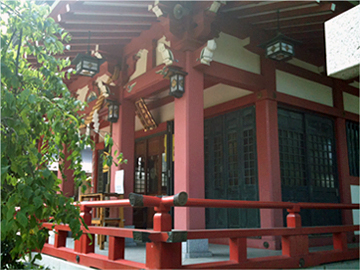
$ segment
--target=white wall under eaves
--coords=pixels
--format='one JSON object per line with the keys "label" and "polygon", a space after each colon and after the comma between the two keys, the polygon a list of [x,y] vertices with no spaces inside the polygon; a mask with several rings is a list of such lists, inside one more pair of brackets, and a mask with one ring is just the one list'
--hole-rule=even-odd
{"label": "white wall under eaves", "polygon": [[249,38],[242,40],[227,34],[221,32],[218,38],[215,39],[217,46],[216,50],[214,52],[213,61],[214,61],[245,70],[253,73],[260,74],[261,70],[260,65],[260,56],[249,51],[244,48],[249,42]]}
{"label": "white wall under eaves", "polygon": [[276,83],[277,91],[293,96],[311,101],[332,107],[333,103],[332,88],[322,84],[312,81],[278,70],[276,70]]}
{"label": "white wall under eaves", "polygon": [[344,110],[352,113],[359,114],[359,97],[345,92],[343,92],[343,98],[344,106]]}

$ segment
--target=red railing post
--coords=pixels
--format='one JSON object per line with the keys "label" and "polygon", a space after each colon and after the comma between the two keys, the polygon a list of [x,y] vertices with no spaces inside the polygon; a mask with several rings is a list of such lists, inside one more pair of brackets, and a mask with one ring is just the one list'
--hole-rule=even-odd
{"label": "red railing post", "polygon": [[[282,254],[287,256],[294,257],[300,256],[303,255],[307,255],[309,252],[309,244],[308,235],[294,235],[292,236],[282,236]],[[301,227],[301,217],[299,213],[300,212],[300,208],[299,206],[295,206],[291,209],[286,209],[289,213],[287,216],[287,227],[290,228],[297,228]]]}
{"label": "red railing post", "polygon": [[109,245],[108,258],[109,260],[113,260],[124,259],[125,243],[125,238],[110,236],[109,237]]}
{"label": "red railing post", "polygon": [[337,250],[346,251],[348,249],[347,242],[347,236],[346,232],[341,232],[339,233],[333,233],[333,246],[334,250],[339,249]]}
{"label": "red railing post", "polygon": [[[146,243],[146,267],[150,269],[176,269],[181,267],[181,243],[182,242],[178,243],[150,242],[152,243]],[[171,207],[161,205],[154,208],[156,212],[154,216],[153,223],[153,227],[154,231],[171,231],[172,227],[172,221],[171,216],[169,213]]]}
{"label": "red railing post", "polygon": [[[88,233],[83,233],[79,240],[75,241],[75,245],[74,249],[76,252],[83,253],[87,253],[94,252],[94,243],[95,239],[93,233],[92,236],[92,241],[90,238],[87,234]],[[80,216],[84,219],[86,225],[90,226],[91,224],[91,208],[81,204],[80,208],[81,212]]]}
{"label": "red railing post", "polygon": [[238,263],[243,262],[247,260],[247,238],[230,238],[229,243],[230,260],[234,261]]}
{"label": "red railing post", "polygon": [[61,231],[56,229],[54,240],[54,247],[57,248],[62,247],[66,247],[66,240],[68,232],[66,231]]}

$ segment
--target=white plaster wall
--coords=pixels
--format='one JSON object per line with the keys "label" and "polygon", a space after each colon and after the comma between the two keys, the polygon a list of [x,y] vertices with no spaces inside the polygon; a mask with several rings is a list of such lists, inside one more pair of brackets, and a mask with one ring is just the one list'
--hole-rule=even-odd
{"label": "white plaster wall", "polygon": [[343,92],[343,98],[344,106],[344,110],[350,112],[357,114],[359,114],[359,97],[356,96],[345,92]]}
{"label": "white plaster wall", "polygon": [[276,69],[276,83],[277,91],[308,100],[329,106],[333,106],[332,90],[330,87],[296,76]]}
{"label": "white plaster wall", "polygon": [[131,76],[129,80],[130,81],[138,77],[146,72],[147,62],[147,57],[148,51],[145,49],[141,49],[139,53],[140,53],[140,58],[136,63],[136,67],[135,71]]}
{"label": "white plaster wall", "polygon": [[227,65],[246,70],[253,73],[260,74],[260,56],[249,51],[243,48],[243,47],[249,43],[249,38],[242,40],[224,33],[220,33],[219,38],[215,39],[217,46],[216,50],[214,52],[213,61],[219,62]]}
{"label": "white plaster wall", "polygon": [[[358,185],[351,185],[351,202],[354,204],[359,204],[360,202],[360,197],[359,199],[360,193],[360,186]],[[359,225],[360,223],[360,210],[353,210],[353,224],[355,225]],[[360,234],[359,231],[356,231],[355,234]]]}
{"label": "white plaster wall", "polygon": [[248,95],[253,93],[250,91],[246,90],[226,85],[222,84],[218,84],[208,88],[204,91],[204,108],[208,108],[228,101]]}
{"label": "white plaster wall", "polygon": [[360,53],[360,5],[359,5],[325,22],[325,40],[326,50],[327,72],[328,76],[344,79],[347,79],[355,77],[359,75]]}

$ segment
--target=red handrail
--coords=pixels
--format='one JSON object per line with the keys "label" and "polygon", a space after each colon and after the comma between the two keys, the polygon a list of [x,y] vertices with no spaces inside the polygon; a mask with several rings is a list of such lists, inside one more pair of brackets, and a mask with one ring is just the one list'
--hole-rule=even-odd
{"label": "red handrail", "polygon": [[[329,262],[355,259],[359,257],[359,248],[351,249],[347,247],[347,233],[359,230],[359,225],[301,227],[300,209],[359,209],[359,204],[304,203],[221,200],[188,198],[186,192],[182,192],[173,196],[159,197],[135,194],[130,194],[128,199],[101,201],[90,201],[78,203],[82,212],[81,214],[89,228],[82,228],[84,232],[80,240],[76,241],[74,251],[65,247],[67,234],[70,229],[68,225],[56,225],[55,245],[46,244],[43,250],[45,254],[63,258],[73,262],[79,262],[84,265],[105,269],[121,268],[148,269],[157,269],[216,268],[288,268],[307,267]],[[172,229],[169,211],[172,206],[181,207],[249,208],[272,209],[287,209],[287,227],[283,228],[223,229],[212,230],[206,229],[180,231]],[[90,226],[91,222],[91,209],[99,207],[154,207],[155,211],[153,230],[146,230]],[[229,238],[230,260],[221,262],[187,265],[181,265],[181,242],[191,239],[213,239],[216,238]],[[247,258],[247,238],[255,236],[281,236],[282,242],[282,256],[276,256],[260,258]],[[124,238],[129,237],[146,242],[146,264],[124,260],[125,244]],[[333,233],[333,250],[309,253],[309,234],[322,234],[325,233]],[[109,239],[109,251],[108,256],[94,254],[94,242],[90,240],[87,234],[107,235]],[[54,225],[50,223],[44,223],[44,227],[51,229]]]}

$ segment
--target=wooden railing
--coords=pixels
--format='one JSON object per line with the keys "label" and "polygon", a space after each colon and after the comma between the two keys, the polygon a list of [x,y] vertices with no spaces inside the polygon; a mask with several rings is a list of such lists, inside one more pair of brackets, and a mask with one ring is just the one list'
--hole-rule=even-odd
{"label": "wooden railing", "polygon": [[[359,204],[300,203],[274,202],[240,201],[197,199],[188,198],[184,191],[176,195],[161,198],[135,194],[130,194],[129,199],[107,201],[85,202],[81,203],[81,215],[87,224],[91,225],[91,209],[101,207],[155,207],[155,213],[153,221],[153,230],[128,229],[124,228],[88,226],[88,231],[83,227],[84,233],[79,240],[75,241],[74,249],[66,248],[66,241],[67,233],[70,229],[68,225],[55,225],[56,231],[54,245],[46,243],[41,253],[61,258],[85,266],[103,269],[216,269],[234,268],[238,269],[261,268],[291,268],[308,267],[320,264],[359,258],[359,248],[348,248],[347,239],[347,233],[359,230],[359,225],[301,227],[301,221],[300,210],[305,208],[320,209],[359,209]],[[180,231],[172,229],[172,221],[169,211],[172,206],[177,207],[205,207],[228,208],[254,208],[287,209],[287,228],[260,228],[248,229],[194,230]],[[207,263],[182,265],[181,242],[191,239],[212,239],[215,238],[229,238],[230,260],[224,261]],[[281,236],[282,242],[282,255],[257,258],[247,258],[247,238],[255,236]],[[125,260],[124,256],[125,248],[125,238],[132,238],[136,241],[146,242],[146,264]],[[309,252],[308,234],[333,234],[333,250]],[[95,235],[95,234],[108,236],[109,242],[108,256],[94,253],[94,241],[90,240],[88,234]],[[52,229],[53,224],[44,222],[43,227]]]}

